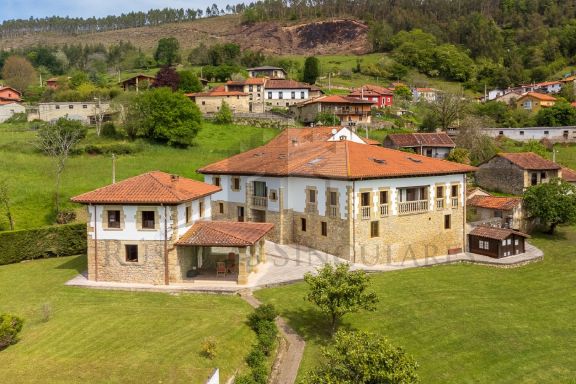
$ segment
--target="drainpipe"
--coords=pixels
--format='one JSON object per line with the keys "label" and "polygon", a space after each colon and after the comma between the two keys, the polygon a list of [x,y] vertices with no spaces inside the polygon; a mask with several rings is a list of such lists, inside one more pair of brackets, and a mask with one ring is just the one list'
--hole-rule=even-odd
{"label": "drainpipe", "polygon": [[98,253],[97,232],[97,208],[98,207],[94,206],[94,256],[94,270],[95,276],[94,274],[95,281],[98,281],[98,261],[97,257]]}
{"label": "drainpipe", "polygon": [[467,235],[466,234],[466,198],[467,194],[466,189],[467,189],[466,178],[466,174],[463,174],[463,200],[462,204],[463,210],[463,252],[466,252]]}
{"label": "drainpipe", "polygon": [[356,263],[356,238],[355,234],[356,222],[356,214],[355,210],[356,204],[355,183],[355,180],[353,180],[352,205],[353,204],[352,210],[353,230],[352,234],[353,240],[353,262]]}
{"label": "drainpipe", "polygon": [[167,243],[168,239],[167,238],[168,234],[167,221],[167,206],[166,206],[162,204],[164,208],[164,275],[165,285],[169,285],[169,275],[168,254],[168,247]]}

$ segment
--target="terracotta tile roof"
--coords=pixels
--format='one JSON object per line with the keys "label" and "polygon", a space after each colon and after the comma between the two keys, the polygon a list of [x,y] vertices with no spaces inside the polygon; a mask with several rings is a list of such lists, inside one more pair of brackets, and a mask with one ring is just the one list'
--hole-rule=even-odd
{"label": "terracotta tile roof", "polygon": [[273,229],[274,225],[270,223],[236,222],[212,221],[201,221],[195,223],[178,241],[176,244],[182,246],[240,246],[244,247],[253,245],[263,238],[267,233]]}
{"label": "terracotta tile roof", "polygon": [[22,93],[14,88],[13,87],[5,86],[0,86],[0,92],[5,92],[3,91],[11,90],[16,93],[20,96],[22,95]]}
{"label": "terracotta tile roof", "polygon": [[247,85],[263,85],[269,81],[267,78],[247,78],[249,79],[235,81],[231,80],[226,83],[228,85],[242,85],[240,86]]}
{"label": "terracotta tile roof", "polygon": [[349,180],[406,177],[447,174],[460,174],[475,171],[475,167],[460,164],[447,161],[376,146],[361,144],[349,141],[337,141],[305,143],[293,145],[287,145],[279,141],[274,141],[267,145],[262,146],[229,158],[206,166],[198,170],[199,173],[211,174],[263,175],[280,177],[293,176],[330,179]]}
{"label": "terracotta tile roof", "polygon": [[556,101],[556,98],[549,95],[535,92],[529,92],[522,95],[519,100],[528,97],[532,97],[542,101]]}
{"label": "terracotta tile roof", "polygon": [[236,91],[226,91],[226,88],[223,86],[217,86],[208,91],[204,92],[190,93],[186,94],[187,97],[213,97],[234,96],[249,96],[249,94],[244,92]]}
{"label": "terracotta tile roof", "polygon": [[265,88],[268,89],[310,89],[313,87],[307,83],[299,82],[294,80],[282,79],[271,79],[266,82]]}
{"label": "terracotta tile roof", "polygon": [[369,92],[376,95],[384,95],[389,96],[393,95],[393,90],[383,87],[375,85],[367,84],[355,89],[353,89],[352,93],[355,94],[357,93],[360,94],[364,91],[364,93]]}
{"label": "terracotta tile roof", "polygon": [[[157,79],[153,76],[142,74],[138,74],[131,77],[125,79],[119,82],[120,83],[124,83],[137,78],[144,78],[152,80],[156,80]],[[51,78],[46,81],[58,81],[58,79],[56,78]]]}
{"label": "terracotta tile roof", "polygon": [[455,144],[451,138],[444,132],[439,133],[418,133],[396,134],[389,134],[387,137],[396,147],[416,147],[423,146],[446,147],[454,148]]}
{"label": "terracotta tile roof", "polygon": [[137,176],[73,197],[71,200],[78,203],[93,204],[146,204],[150,203],[159,204],[176,204],[200,198],[211,194],[220,191],[220,187],[158,171],[153,171]]}
{"label": "terracotta tile roof", "polygon": [[519,167],[523,169],[530,170],[553,170],[562,168],[559,165],[536,154],[531,152],[522,152],[518,153],[499,153],[495,156],[503,157]]}
{"label": "terracotta tile roof", "polygon": [[492,209],[503,210],[511,210],[521,204],[522,199],[519,197],[510,197],[488,196],[475,196],[467,200],[467,204],[470,206]]}
{"label": "terracotta tile roof", "polygon": [[[295,143],[320,142],[326,142],[334,136],[333,130],[337,132],[343,128],[340,126],[317,126],[315,127],[289,128],[284,129],[281,133],[268,143],[268,145],[274,145],[278,146],[285,145],[292,145]],[[377,145],[381,144],[379,141],[365,138],[359,136],[366,144]]]}
{"label": "terracotta tile roof", "polygon": [[260,67],[247,68],[248,71],[255,71],[274,70],[280,70],[285,72],[285,70],[284,69],[280,67],[270,66],[258,66]]}
{"label": "terracotta tile roof", "polygon": [[473,187],[471,188],[467,188],[466,192],[467,196],[468,197],[475,193],[480,193],[480,195],[488,196],[492,195],[488,192],[479,187]]}
{"label": "terracotta tile roof", "polygon": [[521,232],[510,229],[494,227],[482,226],[477,226],[468,234],[472,235],[487,238],[498,240],[503,240],[509,237],[510,235],[515,234],[526,238],[530,238],[530,236]]}
{"label": "terracotta tile roof", "polygon": [[416,88],[416,91],[421,92],[436,92],[436,90],[432,88]]}
{"label": "terracotta tile roof", "polygon": [[346,96],[338,95],[329,95],[327,96],[321,96],[304,102],[298,105],[304,105],[320,103],[333,104],[374,104],[375,102],[367,100],[364,100]]}
{"label": "terracotta tile roof", "polygon": [[562,168],[562,179],[568,182],[575,183],[576,183],[576,171],[569,168],[563,167]]}

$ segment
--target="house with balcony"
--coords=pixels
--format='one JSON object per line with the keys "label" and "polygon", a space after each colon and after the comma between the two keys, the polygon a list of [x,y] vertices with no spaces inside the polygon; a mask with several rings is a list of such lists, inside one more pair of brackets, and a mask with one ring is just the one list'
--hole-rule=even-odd
{"label": "house with balcony", "polygon": [[87,213],[88,279],[94,281],[161,285],[196,283],[213,280],[242,285],[247,283],[251,273],[257,271],[259,265],[265,261],[264,238],[274,225],[266,223],[218,222],[212,221],[212,195],[221,191],[220,187],[162,172],[153,171],[87,192],[73,198],[73,202],[85,204]]}
{"label": "house with balcony", "polygon": [[474,171],[474,167],[366,144],[352,140],[334,140],[294,139],[294,134],[287,133],[265,145],[206,166],[197,171],[205,176],[205,181],[222,189],[212,196],[212,214],[214,219],[241,222],[267,222],[275,225],[269,236],[269,240],[286,244],[295,243],[326,252],[350,261],[368,264],[416,259],[460,252],[465,249],[465,185],[467,173]]}
{"label": "house with balcony", "polygon": [[499,153],[478,166],[478,170],[475,175],[476,182],[480,187],[488,190],[520,195],[529,187],[547,182],[554,178],[562,178],[562,172],[561,166],[534,153],[530,152],[523,152],[521,153]]}
{"label": "house with balcony", "polygon": [[290,106],[290,111],[294,116],[298,120],[305,124],[314,123],[319,114],[331,114],[337,117],[340,121],[342,125],[367,124],[371,124],[371,110],[375,102],[368,100],[364,100],[346,96],[336,95],[330,95],[320,97],[295,104]]}
{"label": "house with balcony", "polygon": [[451,150],[455,148],[456,146],[452,139],[444,132],[440,132],[436,133],[419,133],[391,134],[387,135],[383,143],[384,147],[395,149],[409,149],[418,154],[436,158],[447,158]]}
{"label": "house with balcony", "polygon": [[391,89],[369,84],[367,84],[355,89],[347,96],[351,97],[364,100],[369,100],[375,102],[374,107],[379,108],[390,107],[393,105],[393,101],[394,95]]}

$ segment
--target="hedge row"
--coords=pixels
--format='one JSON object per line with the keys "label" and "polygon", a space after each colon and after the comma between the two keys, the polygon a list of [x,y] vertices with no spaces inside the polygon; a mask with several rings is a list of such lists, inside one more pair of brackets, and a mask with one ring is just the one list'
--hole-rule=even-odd
{"label": "hedge row", "polygon": [[12,231],[0,232],[0,265],[16,263],[26,260],[49,257],[74,255],[86,253],[87,247],[86,224],[68,224],[35,229]]}

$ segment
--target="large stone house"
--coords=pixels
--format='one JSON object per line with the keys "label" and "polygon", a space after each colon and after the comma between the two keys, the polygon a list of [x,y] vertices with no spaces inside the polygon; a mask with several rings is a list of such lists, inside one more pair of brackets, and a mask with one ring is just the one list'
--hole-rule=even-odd
{"label": "large stone house", "polygon": [[296,119],[306,124],[314,123],[319,114],[324,113],[334,115],[340,120],[343,125],[362,123],[371,124],[371,109],[374,104],[374,101],[358,99],[352,97],[337,95],[330,95],[328,96],[323,96],[295,104],[290,106],[290,110]]}
{"label": "large stone house", "polygon": [[466,174],[476,169],[469,166],[366,144],[350,140],[330,140],[324,135],[297,135],[289,131],[268,144],[201,168],[197,171],[205,175],[205,181],[222,188],[212,196],[212,213],[215,220],[266,222],[274,223],[274,229],[269,235],[270,240],[281,243],[296,243],[336,255],[352,262],[379,263],[429,257],[459,252],[465,249],[465,188]]}
{"label": "large stone house", "polygon": [[203,114],[213,114],[219,111],[223,102],[227,103],[233,113],[246,113],[250,112],[250,94],[243,92],[228,89],[224,86],[218,86],[208,91],[186,94],[198,107]]}
{"label": "large stone house", "polygon": [[239,284],[246,284],[250,273],[257,270],[259,264],[266,260],[263,248],[265,236],[274,225],[265,223],[220,223],[211,221],[213,206],[211,196],[221,190],[220,187],[156,171],[138,176],[73,197],[72,201],[86,205],[88,217],[87,241],[88,249],[88,280],[99,281],[163,285],[184,283],[204,279],[212,279],[220,274]]}
{"label": "large stone house", "polygon": [[562,177],[561,166],[549,160],[543,158],[532,152],[525,152],[523,153],[499,153],[485,162],[479,165],[479,168],[475,175],[477,184],[481,187],[490,190],[513,194],[520,195],[529,187],[548,181],[553,178]]}
{"label": "large stone house", "polygon": [[264,87],[268,78],[249,78],[244,80],[228,81],[225,86],[227,91],[234,92],[240,92],[248,94],[248,112],[261,113],[265,111]]}
{"label": "large stone house", "polygon": [[438,133],[419,133],[391,134],[387,135],[383,143],[384,147],[395,149],[413,149],[416,153],[430,157],[439,158],[447,158],[451,150],[456,146],[452,139],[445,132],[440,132]]}

